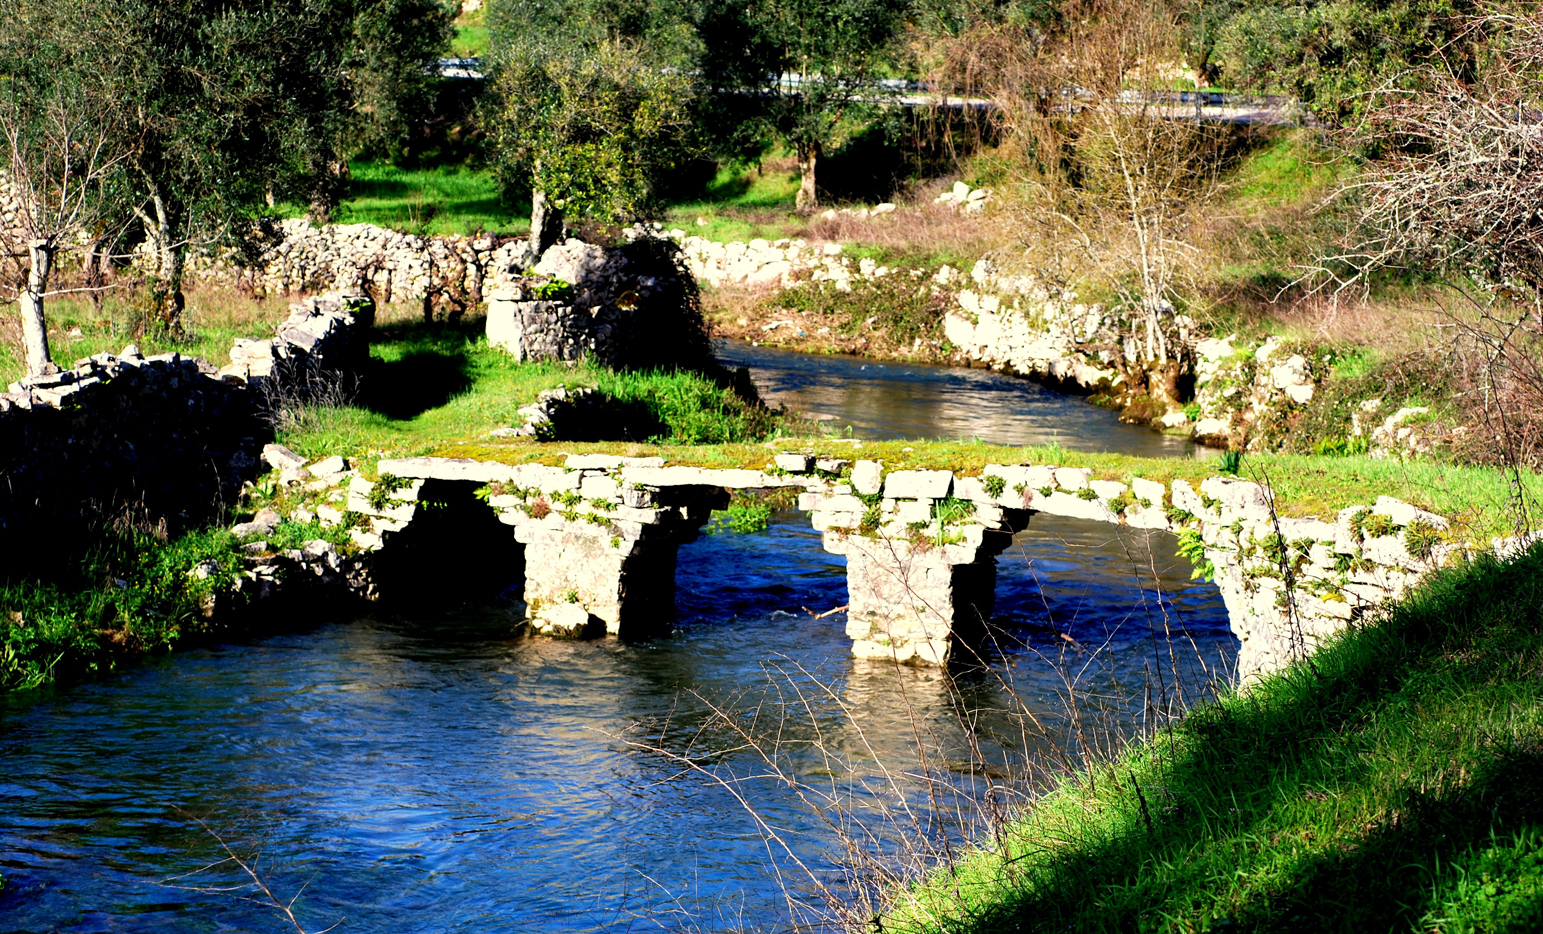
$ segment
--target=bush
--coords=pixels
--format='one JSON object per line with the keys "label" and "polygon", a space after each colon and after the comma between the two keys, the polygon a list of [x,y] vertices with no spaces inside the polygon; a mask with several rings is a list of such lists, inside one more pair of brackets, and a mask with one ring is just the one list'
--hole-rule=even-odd
{"label": "bush", "polygon": [[59,679],[112,668],[120,656],[168,649],[186,632],[201,625],[200,601],[230,584],[241,565],[235,537],[223,529],[188,533],[168,541],[145,531],[113,532],[56,580],[25,579],[0,582],[0,691],[36,687]]}

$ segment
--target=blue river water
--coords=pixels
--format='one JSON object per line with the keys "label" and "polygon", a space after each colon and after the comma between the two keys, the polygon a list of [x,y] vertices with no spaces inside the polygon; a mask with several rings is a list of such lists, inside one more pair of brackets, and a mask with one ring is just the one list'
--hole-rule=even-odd
{"label": "blue river water", "polygon": [[[228,856],[239,855],[312,932],[512,932],[789,930],[817,926],[796,904],[818,904],[822,884],[839,900],[840,822],[821,809],[820,789],[841,799],[840,819],[878,828],[876,848],[899,860],[906,842],[890,828],[896,808],[933,802],[920,775],[930,769],[948,781],[965,813],[979,773],[1052,766],[1140,727],[1145,710],[1193,699],[1236,652],[1216,588],[1191,581],[1169,538],[1040,517],[999,560],[997,648],[989,669],[954,674],[852,660],[842,614],[815,617],[846,602],[843,559],[825,553],[804,515],[785,513],[761,533],[706,535],[680,549],[677,622],[670,636],[642,643],[561,641],[528,636],[517,605],[457,606],[454,581],[428,581],[428,610],[378,605],[366,617],[273,619],[275,634],[195,649],[66,689],[0,700],[0,932],[294,931]],[[1095,423],[1114,440],[1102,446],[1187,456],[1189,449],[1117,424],[1104,413],[989,373],[916,368],[899,379],[954,400],[934,418],[894,429],[908,436],[1012,439],[1051,429],[1068,448]],[[850,412],[854,434],[872,437],[861,401],[840,401],[840,385],[866,396],[861,369],[824,376],[759,353],[747,359],[772,396],[819,387],[828,414]],[[1067,683],[1076,685],[1084,729],[1071,730]],[[1013,428],[1014,397],[1037,425]]]}

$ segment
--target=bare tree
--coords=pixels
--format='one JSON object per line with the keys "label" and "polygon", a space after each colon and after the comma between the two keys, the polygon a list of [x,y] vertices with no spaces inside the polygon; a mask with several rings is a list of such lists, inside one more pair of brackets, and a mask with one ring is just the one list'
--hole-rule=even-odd
{"label": "bare tree", "polygon": [[1018,185],[1027,197],[1016,217],[1018,236],[1050,277],[1078,282],[1109,297],[1128,326],[1111,356],[1134,394],[1145,392],[1170,407],[1178,402],[1178,382],[1190,353],[1186,319],[1176,311],[1177,300],[1195,271],[1199,253],[1195,243],[1199,213],[1217,188],[1231,128],[1198,121],[1193,107],[1171,92],[1183,74],[1181,14],[1171,6],[1122,0],[1082,0],[1065,15],[1072,28],[1025,51],[1028,60],[1015,64],[992,63],[992,71],[1006,79],[996,91],[1011,145],[1017,148]]}
{"label": "bare tree", "polygon": [[55,74],[40,82],[12,74],[0,84],[0,139],[5,147],[7,184],[15,217],[12,228],[4,232],[7,259],[15,274],[8,284],[21,310],[27,369],[32,376],[55,372],[48,344],[44,306],[50,279],[59,252],[76,244],[79,235],[97,230],[111,213],[112,182],[124,155],[111,144],[118,130],[115,109],[107,105],[105,91],[75,77]]}

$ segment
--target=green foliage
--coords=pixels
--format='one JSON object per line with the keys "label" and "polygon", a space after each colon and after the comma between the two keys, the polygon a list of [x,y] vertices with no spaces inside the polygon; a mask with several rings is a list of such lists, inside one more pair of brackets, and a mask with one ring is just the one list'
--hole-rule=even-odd
{"label": "green foliage", "polygon": [[1086,501],[1093,501],[1099,498],[1097,493],[1090,487],[1085,487],[1076,491],[1075,495],[1078,499]]}
{"label": "green foliage", "polygon": [[1441,531],[1434,525],[1422,519],[1417,519],[1403,530],[1403,541],[1408,554],[1425,561],[1430,558],[1436,545],[1442,541]]}
{"label": "green foliage", "polygon": [[561,279],[555,278],[547,282],[541,284],[532,290],[536,298],[547,301],[564,302],[571,302],[575,296],[574,287],[569,283]]}
{"label": "green foliage", "polygon": [[434,116],[437,59],[446,54],[455,31],[451,7],[440,0],[356,0],[352,25],[355,40],[345,63],[356,116],[356,139],[358,143],[382,145],[396,155],[414,132]]}
{"label": "green foliage", "polygon": [[1177,553],[1192,564],[1191,580],[1212,581],[1215,576],[1215,565],[1206,557],[1206,547],[1203,541],[1201,531],[1197,528],[1187,527],[1180,530],[1177,535]]}
{"label": "green foliage", "polygon": [[1361,524],[1367,537],[1383,537],[1393,534],[1396,528],[1390,516],[1373,513],[1368,513]]}
{"label": "green foliage", "polygon": [[[125,655],[167,650],[188,632],[200,628],[200,600],[228,586],[242,566],[235,538],[222,529],[189,533],[167,541],[143,532],[106,534],[98,546],[54,580],[0,580],[0,691],[35,687],[55,681],[110,669]],[[204,573],[192,573],[202,565]]]}
{"label": "green foliage", "polygon": [[1114,761],[1098,760],[1037,800],[1017,821],[991,836],[994,846],[971,854],[893,898],[881,927],[890,932],[1090,931],[1527,931],[1543,926],[1543,846],[1535,803],[1543,798],[1543,709],[1538,702],[1537,666],[1543,659],[1543,548],[1507,566],[1487,558],[1433,577],[1382,620],[1348,629],[1311,658],[1191,711],[1183,721],[1127,748]]}
{"label": "green foliage", "polygon": [[[719,96],[713,118],[726,142],[744,140],[763,142],[773,135],[787,144],[805,167],[805,182],[812,186],[817,158],[838,144],[854,112],[864,109],[879,92],[875,82],[903,32],[908,4],[895,0],[707,0],[697,17],[697,37],[701,44],[700,66],[718,91],[734,92]],[[801,75],[798,85],[782,80],[786,75]]]}
{"label": "green foliage", "polygon": [[412,485],[413,481],[409,478],[400,477],[389,474],[382,474],[372,488],[366,498],[370,505],[378,511],[383,512],[404,504],[402,500],[396,498],[394,494]]}
{"label": "green foliage", "polygon": [[1231,448],[1220,455],[1217,462],[1217,469],[1220,474],[1231,476],[1237,476],[1241,468],[1243,456],[1242,452]]}
{"label": "green foliage", "polygon": [[492,145],[498,174],[506,188],[543,192],[552,206],[568,216],[611,222],[626,221],[650,211],[654,180],[673,168],[687,156],[691,93],[690,79],[635,42],[591,35],[536,35],[510,29],[494,33],[493,72],[482,121]]}
{"label": "green foliage", "polygon": [[983,479],[982,484],[988,495],[994,498],[999,497],[1003,494],[1006,488],[1006,481],[1004,477],[994,474],[992,475],[986,475]]}
{"label": "green foliage", "polygon": [[1474,35],[1465,31],[1464,15],[1472,8],[1460,0],[1317,0],[1307,3],[1233,1],[1199,10],[1193,19],[1199,61],[1208,59],[1220,69],[1222,83],[1243,89],[1289,94],[1301,100],[1319,117],[1337,121],[1364,111],[1373,102],[1371,93],[1390,80],[1408,86],[1410,68],[1441,54],[1461,70],[1470,63]]}
{"label": "green foliage", "polygon": [[729,532],[745,534],[762,531],[767,527],[772,513],[771,506],[755,498],[736,495],[726,510],[715,510],[712,514],[712,520],[705,530],[710,534]]}

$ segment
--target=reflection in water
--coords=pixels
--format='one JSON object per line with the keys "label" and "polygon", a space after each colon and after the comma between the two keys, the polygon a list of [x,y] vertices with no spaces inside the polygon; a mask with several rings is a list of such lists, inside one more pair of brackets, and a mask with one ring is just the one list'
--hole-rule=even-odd
{"label": "reflection in water", "polygon": [[[997,650],[990,668],[960,676],[851,660],[841,615],[817,621],[809,615],[845,603],[844,569],[799,514],[783,515],[763,534],[708,536],[680,550],[680,625],[670,638],[635,644],[527,638],[514,612],[488,611],[363,618],[184,654],[47,697],[0,701],[0,918],[6,931],[282,931],[273,911],[228,897],[157,885],[221,857],[195,816],[239,843],[262,846],[259,868],[283,895],[310,881],[298,913],[311,931],[346,918],[345,931],[596,931],[635,927],[642,915],[670,929],[785,929],[783,896],[768,866],[768,847],[729,789],[752,797],[759,812],[828,883],[839,879],[833,853],[842,835],[814,811],[827,794],[845,802],[890,856],[898,859],[895,814],[911,813],[934,839],[966,833],[947,799],[930,800],[928,773],[968,795],[1010,764],[1074,758],[1080,738],[1063,704],[1068,682],[1090,689],[1088,704],[1112,711],[1101,723],[1137,724],[1147,691],[1174,691],[1164,625],[1178,634],[1173,655],[1193,691],[1199,665],[1224,666],[1234,647],[1216,589],[1192,583],[1161,537],[1151,550],[1107,527],[1039,518],[1000,561]],[[802,783],[793,787],[765,778],[770,767],[735,730],[783,739],[772,761]],[[791,875],[796,896],[813,898],[812,885]],[[1140,572],[1157,567],[1165,599]],[[919,735],[932,770],[915,769]],[[236,881],[219,867],[195,879]],[[655,744],[695,765],[646,751]]]}
{"label": "reflection in water", "polygon": [[901,363],[883,363],[845,356],[820,357],[735,342],[722,346],[719,356],[729,366],[747,366],[766,400],[825,420],[836,429],[851,428],[855,437],[870,439],[978,438],[988,443],[1006,445],[1041,445],[1055,443],[1072,450],[1121,453],[1143,456],[1200,456],[1204,449],[1186,439],[1172,438],[1145,428],[1120,423],[1114,412],[1098,408],[1078,398],[1053,392],[1034,383],[988,370]]}

